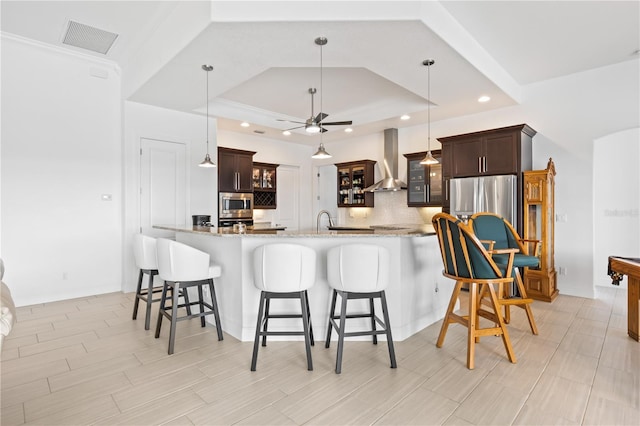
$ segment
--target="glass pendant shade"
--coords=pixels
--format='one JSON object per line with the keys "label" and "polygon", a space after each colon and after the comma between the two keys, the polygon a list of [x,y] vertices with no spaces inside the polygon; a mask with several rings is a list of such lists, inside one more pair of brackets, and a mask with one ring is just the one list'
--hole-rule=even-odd
{"label": "glass pendant shade", "polygon": [[323,143],[320,143],[318,150],[312,157],[312,158],[317,159],[325,159],[333,157],[324,149]]}

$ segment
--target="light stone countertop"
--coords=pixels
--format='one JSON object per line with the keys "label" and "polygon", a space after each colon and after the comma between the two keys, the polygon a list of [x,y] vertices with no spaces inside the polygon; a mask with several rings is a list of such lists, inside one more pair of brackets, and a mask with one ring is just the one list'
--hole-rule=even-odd
{"label": "light stone countertop", "polygon": [[235,233],[231,227],[226,228],[194,226],[164,225],[154,225],[153,228],[171,231],[213,236],[214,237],[291,237],[295,238],[304,237],[351,237],[355,236],[362,237],[421,237],[435,235],[434,227],[430,224],[407,224],[405,225],[373,225],[369,228],[361,228],[343,227],[343,229],[331,230],[324,230],[306,229],[293,231],[270,229],[249,229],[243,234]]}

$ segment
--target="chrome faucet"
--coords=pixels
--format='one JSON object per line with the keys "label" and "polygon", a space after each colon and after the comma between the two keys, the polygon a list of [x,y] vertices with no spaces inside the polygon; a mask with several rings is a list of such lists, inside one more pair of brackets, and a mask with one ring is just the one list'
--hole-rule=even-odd
{"label": "chrome faucet", "polygon": [[317,218],[317,232],[319,232],[320,222],[321,216],[324,214],[326,214],[329,220],[329,226],[332,227],[334,226],[332,219],[329,212],[326,210],[322,210],[318,213]]}

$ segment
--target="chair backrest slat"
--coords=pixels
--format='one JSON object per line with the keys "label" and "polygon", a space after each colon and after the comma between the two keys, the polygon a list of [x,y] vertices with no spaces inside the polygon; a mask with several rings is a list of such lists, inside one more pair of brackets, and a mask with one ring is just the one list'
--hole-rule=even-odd
{"label": "chair backrest slat", "polygon": [[494,279],[503,278],[503,272],[493,261],[482,244],[470,229],[459,220],[447,213],[439,213],[434,216],[432,221],[436,230],[441,248],[445,270],[448,275],[461,278]]}

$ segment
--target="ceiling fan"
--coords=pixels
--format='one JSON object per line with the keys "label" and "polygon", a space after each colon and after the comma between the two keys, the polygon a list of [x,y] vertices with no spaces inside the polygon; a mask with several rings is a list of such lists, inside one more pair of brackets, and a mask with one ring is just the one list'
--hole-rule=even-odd
{"label": "ceiling fan", "polygon": [[[303,125],[284,130],[283,133],[292,130],[304,127],[307,133],[323,133],[328,130],[323,126],[334,125],[351,125],[353,121],[328,122],[322,121],[329,115],[321,112],[316,116],[314,116],[314,96],[316,92],[316,88],[309,88],[308,92],[311,94],[311,117],[304,122],[279,119],[277,121],[286,121],[298,124],[302,124]],[[320,46],[320,108],[322,111],[322,75],[323,77],[322,46],[327,45],[328,39],[325,37],[317,37],[314,41],[316,45]]]}
{"label": "ceiling fan", "polygon": [[305,132],[312,133],[326,132],[328,130],[324,128],[324,126],[333,125],[351,125],[352,121],[327,122],[323,121],[329,115],[322,112],[318,113],[318,115],[314,117],[314,96],[317,91],[316,88],[309,88],[308,91],[311,95],[311,114],[310,118],[303,122],[280,119],[276,121],[285,121],[303,125],[284,130],[287,131],[305,127]]}

